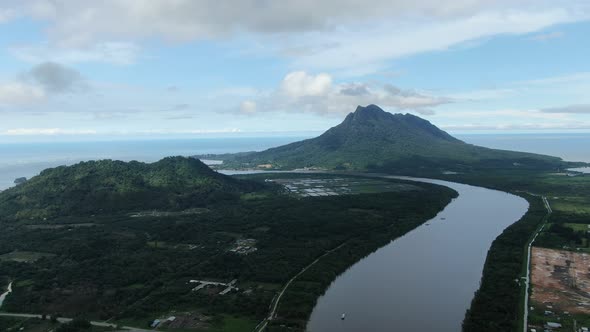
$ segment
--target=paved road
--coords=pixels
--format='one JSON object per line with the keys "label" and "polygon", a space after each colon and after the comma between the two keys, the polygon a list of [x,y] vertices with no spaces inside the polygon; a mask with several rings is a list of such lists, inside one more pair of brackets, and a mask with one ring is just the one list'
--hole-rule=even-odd
{"label": "paved road", "polygon": [[269,322],[275,318],[278,307],[281,299],[287,289],[291,284],[295,280],[324,257],[335,251],[345,245],[348,242],[344,242],[338,246],[326,252],[322,255],[305,267],[298,273],[287,282],[280,292],[271,305],[269,314],[267,318],[266,318],[260,323],[255,327],[254,332],[260,332],[264,330],[267,326]]}
{"label": "paved road", "polygon": [[[547,209],[547,213],[542,224],[537,231],[528,245],[527,250],[527,260],[526,264],[527,268],[525,278],[524,276],[525,284],[524,312],[523,321],[523,332],[527,332],[528,328],[528,310],[529,306],[528,302],[529,298],[529,293],[528,293],[530,282],[530,276],[531,254],[531,250],[532,246],[538,235],[544,228],[548,220],[549,216],[552,212],[552,209],[546,197],[545,196],[541,196],[546,209]],[[540,196],[534,194],[528,193],[535,196]]]}
{"label": "paved road", "polygon": [[[42,315],[33,314],[15,313],[4,313],[0,312],[0,316],[9,317],[32,318],[42,318]],[[109,327],[116,328],[118,325],[109,323],[96,321],[90,321],[91,325],[102,327]],[[142,329],[133,327],[126,326],[122,326],[121,328],[133,332],[153,332],[153,330]],[[72,318],[61,318],[57,318],[60,323],[67,323],[73,320]]]}

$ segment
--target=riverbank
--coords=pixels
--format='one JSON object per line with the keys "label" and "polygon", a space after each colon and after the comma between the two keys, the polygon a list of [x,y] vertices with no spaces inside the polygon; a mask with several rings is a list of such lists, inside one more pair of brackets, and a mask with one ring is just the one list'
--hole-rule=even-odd
{"label": "riverbank", "polygon": [[[590,177],[585,175],[577,176],[566,176],[560,172],[536,170],[523,170],[519,171],[498,169],[484,172],[477,171],[453,174],[428,174],[428,176],[500,190],[526,196],[527,192],[546,197],[552,211],[549,222],[558,224],[557,230],[577,226],[585,229],[590,222]],[[505,331],[523,332],[524,306],[526,293],[523,286],[519,290],[512,288],[521,295],[517,300],[510,293],[506,296],[499,295],[489,292],[487,298],[488,306],[483,305],[478,309],[473,308],[472,318],[465,320],[475,324],[481,328],[489,327],[489,331],[498,331],[497,326],[509,326]],[[523,277],[526,270],[526,265],[525,261],[527,249],[525,238],[531,239],[537,228],[529,227],[528,234],[522,234],[518,239],[519,244],[514,246],[504,239],[498,239],[498,244],[502,244],[505,250],[497,249],[499,253],[510,251],[506,256],[510,262],[517,258],[521,263],[521,274],[517,273],[516,263],[510,271],[503,271],[513,277],[504,277],[502,282],[496,280],[499,270],[491,268],[485,270],[482,279],[482,288],[484,280],[505,287],[512,287],[515,283],[510,281]],[[551,248],[575,248],[581,246],[555,232],[554,227],[544,227],[535,242],[536,246]],[[541,200],[538,196],[535,210],[539,212],[535,218],[541,223],[542,216],[546,214]],[[481,316],[475,312],[484,313],[488,311],[494,311],[506,314],[492,317]],[[513,313],[514,308],[519,311],[518,318],[507,313]],[[498,305],[509,299],[502,308]],[[547,321],[548,316],[543,319],[539,322]],[[511,234],[507,229],[507,233],[502,236]]]}
{"label": "riverbank", "polygon": [[[458,197],[433,219],[376,251],[349,268],[332,283],[324,295],[320,297],[307,326],[308,331],[346,332],[353,331],[391,331],[392,326],[402,331],[431,330],[455,332],[461,330],[461,324],[475,292],[478,288],[487,252],[492,242],[504,229],[525,215],[528,205],[524,199],[503,192],[456,183],[427,179],[414,179],[401,177],[405,180],[423,181],[449,187],[459,193]],[[346,320],[340,320],[341,313],[346,313]]]}
{"label": "riverbank", "polygon": [[[340,245],[329,251],[300,272],[281,290],[280,302],[274,300],[271,306],[271,314],[259,325],[258,330],[275,331],[306,331],[306,324],[318,298],[328,287],[336,277],[367,256],[415,229],[432,218],[451,202],[457,194],[454,190],[441,185],[421,184],[429,187],[434,191],[439,191],[441,195],[435,204],[421,204],[421,213],[409,218],[405,218],[400,215],[380,225],[380,219],[375,213],[365,209],[347,205],[348,213],[371,213],[375,219],[371,230],[362,232],[357,230],[356,234]],[[376,175],[368,175],[344,173],[331,174],[325,173],[320,174],[274,173],[275,174],[250,175],[254,177],[274,178],[287,177],[337,177],[347,176],[353,179],[374,178]],[[374,208],[383,204],[402,208],[401,201],[388,199],[388,203],[374,201]],[[408,201],[403,205],[405,209],[412,209],[418,201],[412,203]],[[381,178],[385,181],[400,181],[395,179]]]}
{"label": "riverbank", "polygon": [[487,255],[481,280],[481,286],[475,294],[470,308],[467,312],[463,324],[463,332],[522,331],[523,297],[527,284],[523,278],[523,267],[526,271],[526,252],[525,248],[529,242],[531,236],[545,220],[547,212],[541,198],[527,194],[521,194],[529,202],[530,206],[526,214],[519,220],[504,230],[494,241]]}
{"label": "riverbank", "polygon": [[6,298],[12,291],[12,282],[10,282],[7,287],[7,290],[3,293],[0,296],[0,311],[1,309],[3,304]]}

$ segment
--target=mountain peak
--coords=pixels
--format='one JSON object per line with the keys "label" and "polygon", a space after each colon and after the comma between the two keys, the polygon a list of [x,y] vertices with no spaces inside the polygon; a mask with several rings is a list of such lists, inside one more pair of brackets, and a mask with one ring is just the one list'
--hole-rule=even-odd
{"label": "mountain peak", "polygon": [[364,107],[359,105],[354,112],[349,114],[344,121],[359,121],[376,120],[392,114],[385,111],[378,106],[373,104],[371,104]]}
{"label": "mountain peak", "polygon": [[354,112],[348,114],[343,122],[331,128],[318,137],[297,142],[259,152],[226,157],[227,165],[238,164],[238,167],[270,164],[275,168],[288,169],[304,167],[313,167],[363,170],[378,164],[385,169],[404,167],[463,167],[468,164],[479,165],[485,160],[493,160],[496,164],[500,163],[512,168],[514,162],[520,163],[528,158],[537,162],[551,162],[546,158],[522,153],[510,152],[488,149],[467,144],[443,131],[425,119],[411,114],[393,114],[385,111],[378,106],[372,104],[365,106],[358,106]]}
{"label": "mountain peak", "polygon": [[333,129],[350,131],[353,128],[363,128],[369,131],[360,136],[373,140],[376,138],[385,138],[394,134],[400,138],[405,134],[410,135],[424,135],[435,139],[439,139],[447,141],[460,142],[460,141],[430,123],[429,121],[417,116],[408,113],[404,114],[399,113],[393,114],[385,111],[376,105],[371,104],[364,107],[359,105],[355,111],[347,116],[341,125],[334,127]]}
{"label": "mountain peak", "polygon": [[368,104],[370,105],[364,106],[365,107],[358,105],[354,113],[363,114],[382,114],[386,113],[385,111],[378,106],[373,104]]}

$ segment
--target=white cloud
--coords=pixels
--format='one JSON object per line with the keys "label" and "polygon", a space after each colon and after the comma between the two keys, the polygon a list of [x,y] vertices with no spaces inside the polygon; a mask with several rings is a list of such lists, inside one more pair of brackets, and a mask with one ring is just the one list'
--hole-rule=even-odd
{"label": "white cloud", "polygon": [[457,131],[461,130],[470,131],[493,131],[498,130],[502,131],[521,130],[567,130],[582,129],[580,130],[590,129],[590,123],[573,122],[559,123],[551,122],[549,123],[513,123],[491,124],[471,124],[449,125],[444,125],[440,127],[445,130],[453,130]]}
{"label": "white cloud", "polygon": [[326,115],[340,116],[354,110],[358,105],[377,104],[383,107],[416,112],[423,115],[431,115],[435,113],[431,108],[452,102],[450,98],[434,96],[423,92],[401,89],[391,85],[380,85],[360,83],[348,83],[334,84],[331,76],[327,74],[319,74],[315,75],[300,71],[287,74],[276,91],[262,96],[255,100],[243,101],[239,108],[240,113],[244,113],[245,106],[255,102],[257,112],[293,112],[297,113],[308,112]]}
{"label": "white cloud", "polygon": [[131,134],[190,134],[207,134],[230,133],[238,133],[242,131],[237,128],[224,128],[222,129],[205,129],[183,130],[164,130],[166,129],[158,130],[160,129],[154,130],[147,130],[134,132]]}
{"label": "white cloud", "polygon": [[295,98],[309,96],[323,96],[332,88],[332,79],[330,75],[326,74],[310,75],[303,71],[295,71],[297,72],[292,72],[286,75],[281,84],[281,91],[285,93],[287,96]]}
{"label": "white cloud", "polygon": [[[393,19],[397,21],[401,18],[410,16],[441,20],[473,16],[482,12],[505,10],[512,11],[554,8],[555,2],[546,0],[456,0],[451,2],[434,0],[408,1],[404,0],[325,0],[321,1],[305,0],[284,2],[251,0],[234,1],[204,0],[103,0],[98,2],[89,0],[36,0],[21,2],[8,0],[34,17],[49,22],[49,34],[63,43],[78,44],[90,41],[117,38],[139,38],[157,36],[170,40],[182,41],[222,36],[237,32],[274,33],[331,30],[347,24],[365,23],[369,21]],[[585,8],[578,0],[565,0],[558,3],[562,7],[579,11]]]}
{"label": "white cloud", "polygon": [[348,26],[332,33],[309,33],[302,36],[298,42],[288,41],[288,47],[295,45],[316,45],[334,44],[334,47],[321,49],[316,52],[298,57],[295,61],[295,66],[305,68],[338,70],[366,66],[373,67],[389,60],[425,52],[445,50],[461,43],[501,34],[527,34],[560,23],[569,22],[580,18],[566,9],[548,9],[535,11],[501,10],[481,12],[467,16],[430,20],[425,18],[421,19],[390,20],[368,25]]}
{"label": "white cloud", "polygon": [[537,34],[529,38],[532,40],[537,41],[546,41],[563,37],[564,35],[564,33],[559,31],[554,31],[556,32],[552,32]]}
{"label": "white cloud", "polygon": [[9,129],[2,132],[1,131],[1,135],[10,136],[17,136],[40,135],[92,135],[98,133],[94,130],[77,130],[57,128],[18,128],[16,129]]}
{"label": "white cloud", "polygon": [[11,20],[16,17],[16,11],[12,9],[6,8],[0,8],[0,24],[3,23],[7,22]]}
{"label": "white cloud", "polygon": [[449,98],[450,97],[456,100],[465,101],[471,101],[492,100],[512,96],[516,94],[518,90],[511,88],[497,88],[495,89],[482,89],[463,92],[449,94]]}
{"label": "white cloud", "polygon": [[555,113],[545,113],[535,109],[495,109],[491,110],[481,110],[459,111],[445,112],[443,116],[447,119],[459,119],[467,121],[473,121],[473,119],[482,120],[487,120],[491,122],[498,121],[504,121],[507,119],[512,119],[515,121],[527,122],[533,120],[550,120],[563,122],[564,121],[570,120],[567,114]]}
{"label": "white cloud", "polygon": [[98,62],[120,65],[127,65],[135,63],[139,57],[140,47],[134,43],[128,42],[102,42],[85,46],[71,47],[65,47],[47,43],[39,45],[26,45],[14,46],[10,48],[10,52],[17,58],[24,61],[32,63],[36,63],[49,61],[63,63]]}
{"label": "white cloud", "polygon": [[544,78],[527,80],[513,83],[516,85],[521,86],[528,86],[532,85],[539,86],[554,86],[560,84],[573,84],[586,83],[590,82],[590,72],[578,72],[574,73],[560,76],[548,77]]}
{"label": "white cloud", "polygon": [[541,109],[541,112],[547,113],[566,114],[590,114],[590,104],[578,104],[576,105],[570,105],[562,107],[558,107],[548,108]]}
{"label": "white cloud", "polygon": [[17,105],[27,105],[39,102],[45,99],[46,95],[45,91],[40,87],[34,85],[18,82],[11,82],[1,83],[0,81],[0,105],[12,106]]}
{"label": "white cloud", "polygon": [[440,4],[432,0],[409,4],[405,1],[396,1],[374,0],[363,3],[356,1],[325,1],[319,2],[308,0],[293,2],[282,2],[247,0],[233,2],[229,6],[227,1],[205,0],[198,1],[188,0],[103,0],[99,2],[87,0],[34,0],[19,5],[34,17],[49,22],[49,33],[63,43],[76,44],[104,38],[109,39],[115,36],[130,38],[157,36],[172,40],[189,40],[224,35],[240,29],[248,31],[271,32],[314,30],[331,26],[338,20],[352,21],[393,12],[430,12],[434,15],[451,15],[477,8],[487,1],[460,1],[453,6]]}
{"label": "white cloud", "polygon": [[240,104],[240,111],[245,114],[251,114],[256,113],[257,105],[254,101],[248,100],[244,101]]}
{"label": "white cloud", "polygon": [[423,52],[446,49],[456,44],[499,34],[527,34],[558,24],[590,18],[590,4],[577,0],[563,0],[558,3],[550,0],[457,0],[453,1],[427,0],[416,1],[398,0],[329,0],[271,1],[249,0],[236,1],[222,0],[104,0],[100,1],[80,0],[39,0],[23,1],[7,0],[18,10],[46,23],[50,46],[37,50],[30,46],[18,48],[16,53],[25,58],[37,58],[48,53],[51,60],[63,62],[86,61],[101,61],[127,64],[136,60],[138,50],[135,44],[108,43],[114,40],[123,41],[137,41],[155,38],[178,42],[216,39],[220,40],[243,39],[250,45],[264,45],[265,52],[269,50],[277,55],[291,57],[295,62],[294,67],[318,70],[334,69],[367,73],[377,71],[386,60]]}

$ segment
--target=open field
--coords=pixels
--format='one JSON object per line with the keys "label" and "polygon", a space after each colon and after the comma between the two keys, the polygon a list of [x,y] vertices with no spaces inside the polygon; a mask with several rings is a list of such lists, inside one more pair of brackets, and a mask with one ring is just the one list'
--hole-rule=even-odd
{"label": "open field", "polygon": [[314,177],[312,178],[297,178],[273,179],[272,181],[285,187],[291,193],[304,197],[336,196],[350,194],[361,194],[385,192],[400,192],[412,190],[421,190],[417,186],[409,184],[395,183],[375,179],[340,177],[332,177],[322,178]]}
{"label": "open field", "polygon": [[569,251],[534,247],[532,254],[532,277],[533,291],[531,297],[532,303],[540,310],[547,310],[557,312],[566,312],[573,313],[590,314],[590,255],[585,253],[577,253]]}
{"label": "open field", "polygon": [[574,230],[575,231],[587,232],[590,231],[590,225],[588,224],[570,223],[565,223],[564,226],[568,227]]}

